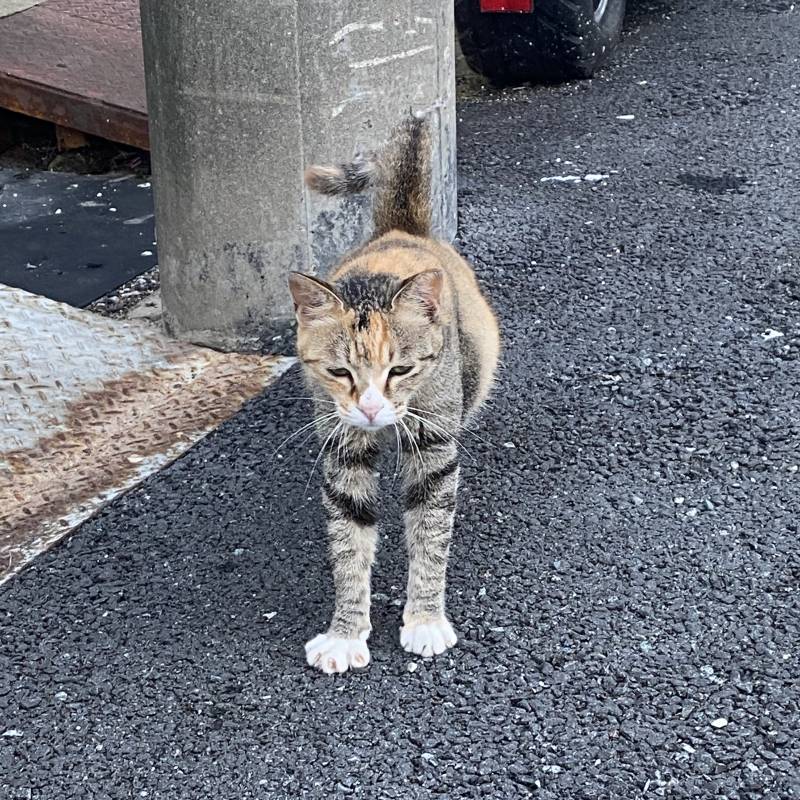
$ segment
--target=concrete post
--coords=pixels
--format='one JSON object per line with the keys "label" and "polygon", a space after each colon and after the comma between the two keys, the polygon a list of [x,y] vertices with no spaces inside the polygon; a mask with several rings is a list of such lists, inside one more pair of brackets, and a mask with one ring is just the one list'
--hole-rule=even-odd
{"label": "concrete post", "polygon": [[363,237],[368,219],[366,197],[339,201],[312,195],[303,187],[302,174],[307,164],[339,161],[381,146],[402,114],[436,104],[435,219],[440,236],[453,238],[456,220],[453,0],[210,0],[141,0],[142,23],[155,189],[159,257],[165,325],[172,335],[222,349],[283,351],[290,343],[292,308],[285,277],[293,269],[322,273]]}

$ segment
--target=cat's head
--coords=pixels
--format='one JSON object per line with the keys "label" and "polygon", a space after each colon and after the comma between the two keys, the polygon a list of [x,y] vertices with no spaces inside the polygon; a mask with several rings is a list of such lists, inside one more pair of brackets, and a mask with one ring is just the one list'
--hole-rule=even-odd
{"label": "cat's head", "polygon": [[447,288],[441,270],[427,270],[404,280],[387,275],[360,273],[347,275],[333,284],[299,273],[291,273],[289,283],[298,321],[297,351],[309,377],[329,396],[340,419],[350,426],[374,431],[394,424],[408,412],[415,394],[430,379],[444,344],[442,306]]}

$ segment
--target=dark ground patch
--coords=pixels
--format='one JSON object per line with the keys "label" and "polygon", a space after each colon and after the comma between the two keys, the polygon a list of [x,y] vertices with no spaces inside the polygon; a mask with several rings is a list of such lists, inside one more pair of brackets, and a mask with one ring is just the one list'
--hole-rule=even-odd
{"label": "dark ground patch", "polygon": [[[326,624],[331,602],[317,479],[304,491],[316,450],[291,444],[283,458],[271,456],[274,445],[309,418],[298,379],[291,375],[177,463],[116,503],[0,592],[0,718],[9,734],[0,738],[0,788],[11,798],[408,798],[777,798],[800,797],[800,714],[799,367],[797,93],[798,13],[762,13],[759,0],[636,3],[617,65],[590,83],[485,95],[460,107],[461,247],[473,259],[501,314],[506,344],[499,386],[476,439],[464,439],[477,461],[466,460],[450,579],[450,611],[462,640],[452,654],[409,671],[396,639],[405,566],[394,500],[385,504],[386,532],[374,579],[373,662],[368,671],[331,680],[304,667],[301,644]],[[709,195],[674,187],[681,173],[748,175],[742,190]],[[603,184],[541,184],[544,175],[610,173]]]}
{"label": "dark ground patch", "polygon": [[680,173],[677,177],[677,183],[683,185],[700,192],[704,192],[712,194],[723,194],[727,192],[731,192],[738,191],[748,183],[747,178],[744,176],[727,174],[718,176],[692,173]]}
{"label": "dark ground patch", "polygon": [[0,260],[0,282],[79,307],[85,306],[153,267],[157,263],[151,183],[128,175],[95,177],[85,175],[30,171],[23,168],[0,168],[0,234],[3,250]]}

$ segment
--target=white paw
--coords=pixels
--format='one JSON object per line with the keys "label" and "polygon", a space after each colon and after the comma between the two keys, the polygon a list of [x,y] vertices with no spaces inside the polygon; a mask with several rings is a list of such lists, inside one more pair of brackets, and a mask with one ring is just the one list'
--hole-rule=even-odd
{"label": "white paw", "polygon": [[364,668],[369,664],[370,656],[366,641],[370,631],[363,631],[357,639],[345,639],[329,634],[321,634],[312,639],[305,645],[306,657],[308,664],[321,670],[327,674],[341,673],[345,672],[350,668]]}
{"label": "white paw", "polygon": [[430,657],[441,654],[457,643],[457,637],[450,623],[446,618],[442,617],[438,620],[408,624],[401,627],[400,634],[401,645],[405,651],[426,657]]}

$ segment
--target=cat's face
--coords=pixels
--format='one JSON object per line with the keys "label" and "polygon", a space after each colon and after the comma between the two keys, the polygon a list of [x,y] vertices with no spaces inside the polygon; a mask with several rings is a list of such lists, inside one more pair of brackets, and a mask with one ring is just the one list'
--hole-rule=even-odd
{"label": "cat's face", "polygon": [[443,346],[443,330],[438,318],[444,282],[441,272],[434,270],[420,273],[402,282],[386,276],[352,276],[334,286],[299,273],[292,273],[289,281],[298,319],[298,354],[312,380],[330,396],[331,408],[346,425],[373,431],[394,424],[414,408],[413,397],[430,377]]}

